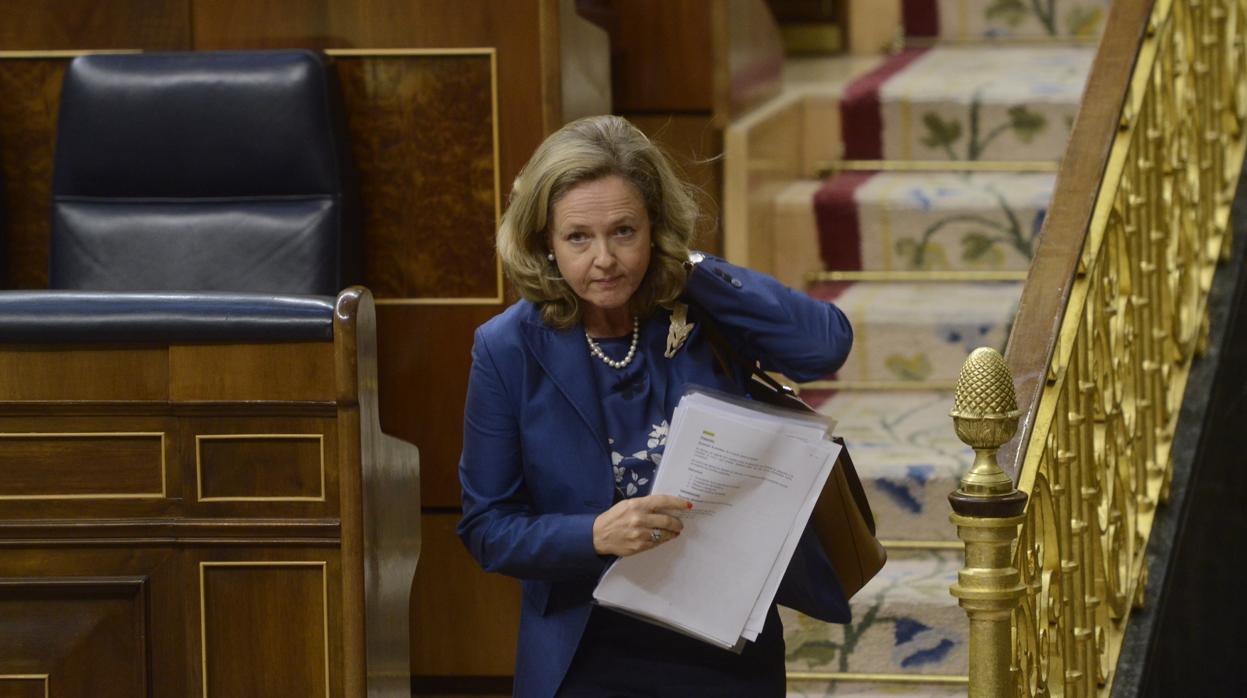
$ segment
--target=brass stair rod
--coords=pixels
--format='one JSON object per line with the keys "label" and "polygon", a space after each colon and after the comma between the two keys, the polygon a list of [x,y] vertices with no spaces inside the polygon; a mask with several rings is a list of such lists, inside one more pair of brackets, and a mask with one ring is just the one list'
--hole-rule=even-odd
{"label": "brass stair rod", "polygon": [[1013,654],[1012,617],[1023,591],[1018,570],[1014,565],[1013,550],[1028,497],[997,464],[996,452],[1016,431],[1019,415],[1012,375],[1000,354],[992,348],[977,348],[963,365],[957,385],[952,415],[957,436],[976,451],[973,468],[961,479],[961,486],[948,496],[954,513],[949,517],[965,544],[965,564],[951,590],[969,617],[969,697],[980,698],[1017,695],[1016,679],[1010,674]]}

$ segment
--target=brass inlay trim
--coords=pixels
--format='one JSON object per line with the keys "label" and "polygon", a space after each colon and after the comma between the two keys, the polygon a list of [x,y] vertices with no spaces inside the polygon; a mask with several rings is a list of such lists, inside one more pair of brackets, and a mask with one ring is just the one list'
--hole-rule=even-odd
{"label": "brass inlay trim", "polygon": [[[196,502],[324,502],[326,488],[324,434],[208,434],[195,436]],[[246,496],[224,497],[203,497],[201,445],[203,440],[294,440],[317,441],[319,453],[320,494],[314,497],[300,496]]]}
{"label": "brass inlay trim", "polygon": [[889,674],[824,672],[787,672],[787,681],[792,682],[830,681],[884,683],[916,685],[929,684],[952,685],[966,685],[969,681],[968,676],[954,675]]}
{"label": "brass inlay trim", "polygon": [[42,681],[43,685],[43,692],[44,698],[49,698],[49,674],[0,674],[0,681]]}
{"label": "brass inlay trim", "polygon": [[329,639],[328,594],[327,561],[200,561],[199,566],[199,592],[201,652],[201,673],[203,685],[203,698],[209,698],[206,632],[206,603],[205,584],[206,568],[213,567],[320,567],[322,574],[322,608],[325,692],[326,698],[331,694],[330,673]]}
{"label": "brass inlay trim", "polygon": [[455,48],[355,48],[351,49],[341,48],[324,49],[325,54],[332,57],[397,57],[420,56],[452,56],[493,54],[496,50],[492,47],[457,47]]}
{"label": "brass inlay trim", "polygon": [[105,437],[103,438],[160,437],[160,468],[161,486],[159,492],[149,493],[87,494],[0,495],[0,501],[91,500],[138,499],[164,499],[167,495],[167,457],[165,432],[26,432],[22,433],[0,433],[0,439],[37,438],[57,438],[64,439]]}
{"label": "brass inlay trim", "polygon": [[898,270],[894,271],[874,270],[841,270],[829,271],[806,272],[805,279],[808,283],[853,281],[858,282],[982,282],[1025,281],[1029,271],[1011,270],[981,271],[965,270]]}
{"label": "brass inlay trim", "polygon": [[[325,49],[326,56],[342,58],[388,58],[422,56],[488,56],[490,64],[491,113],[492,123],[495,231],[500,224],[501,212],[501,197],[499,119],[498,81],[497,74],[497,52],[495,47],[465,47],[461,48],[430,49],[410,48],[376,49]],[[375,305],[425,305],[438,306],[499,305],[504,302],[503,272],[500,258],[495,252],[495,276],[496,292],[493,297],[406,297],[374,298]]]}
{"label": "brass inlay trim", "polygon": [[893,540],[881,539],[880,542],[886,549],[893,550],[946,550],[959,551],[964,550],[964,543],[960,541],[938,541],[904,540],[897,539]]}
{"label": "brass inlay trim", "polygon": [[954,160],[943,161],[937,160],[926,161],[918,160],[833,160],[816,162],[815,169],[821,176],[843,171],[918,172],[982,172],[1005,173],[1044,173],[1057,172],[1060,163],[1056,161],[976,161]]}
{"label": "brass inlay trim", "polygon": [[786,24],[780,27],[781,40],[787,52],[804,54],[835,53],[842,51],[844,47],[844,31],[840,24],[833,22],[804,22],[795,24]]}
{"label": "brass inlay trim", "polygon": [[906,48],[937,47],[972,47],[990,50],[994,48],[1020,44],[1034,46],[1063,46],[1092,48],[1096,46],[1099,40],[1098,32],[1094,37],[1058,36],[1017,36],[1003,35],[996,38],[968,36],[960,37],[906,37],[903,43]]}
{"label": "brass inlay trim", "polygon": [[929,381],[925,382],[913,381],[846,381],[822,380],[798,384],[799,390],[829,390],[854,391],[952,391],[955,387],[955,381]]}
{"label": "brass inlay trim", "polygon": [[496,305],[502,302],[497,298],[481,297],[477,298],[466,297],[462,298],[395,298],[375,299],[375,305],[380,306],[421,305],[450,306]]}
{"label": "brass inlay trim", "polygon": [[142,49],[73,49],[69,50],[0,50],[0,60],[58,59],[71,58],[87,55],[103,55],[132,54],[143,53]]}

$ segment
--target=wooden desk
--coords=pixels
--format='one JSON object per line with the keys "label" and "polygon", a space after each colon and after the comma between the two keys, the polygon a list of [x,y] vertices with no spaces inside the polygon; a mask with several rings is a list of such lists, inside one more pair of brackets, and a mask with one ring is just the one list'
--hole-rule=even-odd
{"label": "wooden desk", "polygon": [[353,287],[337,298],[332,343],[0,346],[0,695],[108,696],[409,696],[408,600],[420,545],[418,456],[414,447],[379,432],[374,314],[370,293]]}

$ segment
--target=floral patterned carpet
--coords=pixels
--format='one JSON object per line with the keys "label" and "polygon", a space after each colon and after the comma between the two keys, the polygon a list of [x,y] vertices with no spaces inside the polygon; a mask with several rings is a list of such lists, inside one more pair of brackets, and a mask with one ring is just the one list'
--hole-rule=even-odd
{"label": "floral patterned carpet", "polygon": [[978,346],[1002,347],[1021,291],[1021,282],[1003,282],[975,284],[952,282],[859,282],[818,284],[808,289],[812,296],[835,302],[848,316],[854,325],[854,345],[848,360],[835,376],[844,381],[912,381],[917,383],[956,381],[963,359]]}
{"label": "floral patterned carpet", "polygon": [[1096,37],[1100,31],[1111,0],[1079,0],[1060,2],[1033,2],[1029,0],[903,0],[902,5],[907,35],[911,37],[934,37],[956,40],[995,39],[1025,39],[1055,37]]}
{"label": "floral patterned carpet", "polygon": [[956,541],[955,529],[947,523],[948,508],[947,495],[958,485],[958,479],[974,454],[955,437],[948,414],[952,401],[952,392],[915,390],[882,392],[846,391],[834,394],[820,409],[840,420],[835,431],[848,442],[875,515],[879,537],[886,539],[918,541]]}
{"label": "floral patterned carpet", "polygon": [[[1054,173],[976,173],[942,172],[910,173],[857,173],[858,182],[850,182],[851,191],[840,191],[840,183],[829,182],[815,193],[815,205],[821,226],[820,247],[826,269],[922,270],[1027,270],[1035,241],[1044,219],[1055,179]],[[809,198],[804,203],[808,218]]]}

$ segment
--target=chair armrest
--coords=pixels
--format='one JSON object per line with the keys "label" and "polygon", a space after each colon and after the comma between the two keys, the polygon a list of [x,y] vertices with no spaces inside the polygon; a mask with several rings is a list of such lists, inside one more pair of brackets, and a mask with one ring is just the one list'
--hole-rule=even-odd
{"label": "chair armrest", "polygon": [[12,291],[0,293],[0,343],[114,343],[121,342],[168,343],[333,341],[334,297],[195,292]]}

